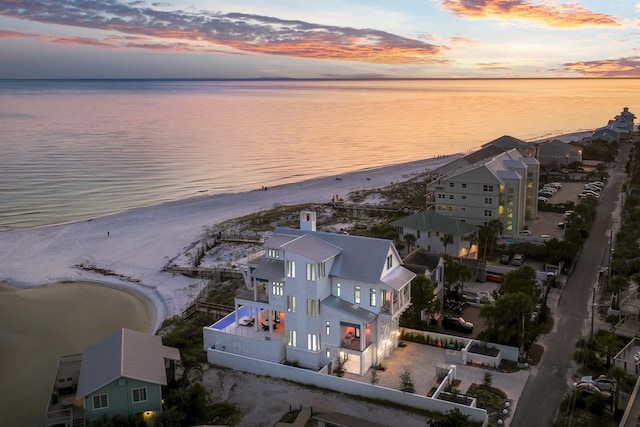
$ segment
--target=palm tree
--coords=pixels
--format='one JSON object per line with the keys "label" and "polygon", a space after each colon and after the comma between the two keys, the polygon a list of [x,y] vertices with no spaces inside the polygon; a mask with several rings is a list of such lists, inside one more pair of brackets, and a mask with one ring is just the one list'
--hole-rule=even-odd
{"label": "palm tree", "polygon": [[444,247],[444,253],[447,254],[447,247],[448,245],[453,243],[453,235],[446,233],[440,238],[440,239]]}
{"label": "palm tree", "polygon": [[469,246],[467,250],[466,257],[467,259],[469,255],[473,246],[478,244],[478,234],[474,232],[464,237],[463,239],[469,242]]}
{"label": "palm tree", "polygon": [[414,234],[408,233],[403,236],[403,237],[407,245],[407,252],[411,252],[412,246],[414,245],[417,240],[416,236]]}

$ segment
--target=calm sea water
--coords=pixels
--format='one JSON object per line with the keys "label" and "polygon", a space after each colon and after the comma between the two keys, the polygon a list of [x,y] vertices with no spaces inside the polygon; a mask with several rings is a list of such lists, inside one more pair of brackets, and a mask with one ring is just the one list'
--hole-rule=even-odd
{"label": "calm sea water", "polygon": [[398,81],[89,81],[0,81],[0,231],[80,220],[144,206],[201,195],[243,191],[367,168],[468,151],[507,133],[526,141],[603,126],[626,106],[639,113],[640,80],[424,80]]}

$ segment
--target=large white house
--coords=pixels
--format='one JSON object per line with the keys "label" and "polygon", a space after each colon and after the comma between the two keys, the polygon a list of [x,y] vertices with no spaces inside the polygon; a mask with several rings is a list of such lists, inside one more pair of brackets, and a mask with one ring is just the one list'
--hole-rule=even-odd
{"label": "large white house", "polygon": [[278,228],[264,246],[265,253],[259,264],[247,268],[247,287],[238,291],[235,300],[235,312],[203,331],[205,349],[211,348],[244,356],[279,363],[288,363],[315,370],[343,362],[346,371],[364,375],[371,366],[379,364],[397,346],[400,316],[411,304],[411,281],[416,275],[403,266],[400,256],[390,240],[316,231],[316,217],[314,212],[301,212],[300,217],[300,229]]}
{"label": "large white house", "polygon": [[537,214],[537,193],[539,185],[539,163],[535,158],[524,156],[515,148],[495,156],[456,170],[430,183],[428,189],[432,195],[431,201],[437,214],[444,215],[479,226],[486,225],[493,220],[501,220],[504,234],[517,234],[524,226],[526,219],[535,218]]}

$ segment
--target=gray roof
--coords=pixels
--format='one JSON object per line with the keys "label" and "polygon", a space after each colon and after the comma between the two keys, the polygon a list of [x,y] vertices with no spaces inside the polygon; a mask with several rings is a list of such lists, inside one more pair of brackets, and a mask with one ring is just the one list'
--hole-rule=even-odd
{"label": "gray roof", "polygon": [[418,247],[404,258],[403,262],[406,267],[415,273],[420,274],[424,274],[428,270],[429,274],[437,268],[441,258],[441,255],[428,252],[424,247]]}
{"label": "gray roof", "polygon": [[279,282],[283,280],[285,272],[284,269],[284,261],[282,260],[264,259],[257,268],[253,271],[253,275],[257,280],[268,281],[275,281]]}
{"label": "gray roof", "polygon": [[382,282],[397,291],[401,290],[403,286],[404,286],[414,278],[416,277],[416,274],[405,268],[396,268],[382,278]]}
{"label": "gray roof", "polygon": [[526,148],[528,149],[532,147],[525,142],[521,140],[508,135],[504,135],[500,137],[481,146],[486,147],[492,145],[496,147],[504,148],[508,149],[515,148]]}
{"label": "gray roof", "polygon": [[491,145],[489,145],[467,155],[462,158],[470,164],[473,164],[484,160],[492,158],[504,152],[504,149]]}
{"label": "gray roof", "polygon": [[478,227],[474,225],[439,214],[431,210],[426,210],[404,217],[390,223],[393,225],[421,231],[436,231],[455,236],[465,235],[478,231]]}
{"label": "gray roof", "polygon": [[341,250],[335,261],[329,274],[338,277],[372,283],[380,283],[386,264],[385,260],[393,245],[390,240],[375,238],[306,230],[279,227],[275,230],[274,235],[302,236],[307,234],[323,241]]}
{"label": "gray roof", "polygon": [[180,360],[180,355],[178,349],[162,345],[161,337],[150,334],[123,328],[87,347],[84,354],[77,387],[76,398],[82,398],[122,377],[163,385],[167,384],[165,365],[165,359]]}
{"label": "gray roof", "polygon": [[335,296],[331,295],[321,301],[321,305],[325,307],[331,308],[344,314],[358,322],[368,323],[377,318],[375,314],[355,304],[350,303]]}
{"label": "gray roof", "polygon": [[286,243],[281,247],[284,249],[299,254],[319,262],[323,262],[337,255],[342,251],[339,248],[313,236],[308,234],[305,234]]}

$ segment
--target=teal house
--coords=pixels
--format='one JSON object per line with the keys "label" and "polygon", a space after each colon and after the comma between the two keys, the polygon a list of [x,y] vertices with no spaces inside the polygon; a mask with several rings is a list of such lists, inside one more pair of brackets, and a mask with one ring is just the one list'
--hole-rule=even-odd
{"label": "teal house", "polygon": [[85,426],[104,416],[127,416],[134,415],[143,420],[151,420],[162,411],[162,395],[161,386],[166,385],[168,372],[172,372],[175,361],[181,360],[178,349],[164,346],[159,336],[123,328],[86,348],[82,362],[75,399],[83,399]]}

